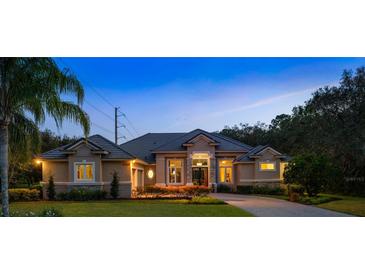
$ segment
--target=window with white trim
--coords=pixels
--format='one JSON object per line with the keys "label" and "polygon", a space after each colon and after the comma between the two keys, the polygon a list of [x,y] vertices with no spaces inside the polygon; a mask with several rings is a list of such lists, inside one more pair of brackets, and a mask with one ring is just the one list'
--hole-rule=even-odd
{"label": "window with white trim", "polygon": [[259,167],[260,171],[275,171],[276,169],[276,162],[273,162],[267,161],[265,162],[261,162],[259,163]]}
{"label": "window with white trim", "polygon": [[175,160],[168,160],[168,177],[169,181],[167,181],[171,184],[178,184],[182,183],[182,160],[178,160],[174,159]]}
{"label": "window with white trim", "polygon": [[75,175],[76,181],[95,181],[95,174],[94,163],[88,163],[85,162],[81,163],[75,163]]}
{"label": "window with white trim", "polygon": [[219,182],[222,183],[232,183],[232,160],[219,160]]}

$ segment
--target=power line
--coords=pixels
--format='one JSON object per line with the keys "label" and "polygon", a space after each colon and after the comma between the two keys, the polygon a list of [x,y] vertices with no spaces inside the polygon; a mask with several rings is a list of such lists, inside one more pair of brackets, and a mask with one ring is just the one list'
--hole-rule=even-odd
{"label": "power line", "polygon": [[122,116],[124,116],[126,120],[130,125],[133,130],[134,130],[138,137],[139,134],[140,135],[138,131],[136,129],[133,124],[130,120],[125,113],[121,112],[120,112]]}
{"label": "power line", "polygon": [[109,133],[114,134],[114,132],[113,131],[103,127],[99,125],[94,123],[95,122],[91,122],[91,125],[96,127]]}
{"label": "power line", "polygon": [[86,100],[85,99],[85,103],[91,107],[95,110],[102,114],[110,119],[114,121],[114,119],[108,114],[98,108]]}
{"label": "power line", "polygon": [[[90,84],[89,82],[85,81],[85,79],[82,79],[82,81],[86,83],[87,85],[88,83],[89,88],[90,88],[103,100],[112,107],[114,108],[115,106],[107,99],[97,90],[91,85]],[[69,67],[74,73],[74,71],[69,64],[67,64],[60,56],[60,60],[65,66]],[[81,77],[79,76],[77,77],[81,79]]]}

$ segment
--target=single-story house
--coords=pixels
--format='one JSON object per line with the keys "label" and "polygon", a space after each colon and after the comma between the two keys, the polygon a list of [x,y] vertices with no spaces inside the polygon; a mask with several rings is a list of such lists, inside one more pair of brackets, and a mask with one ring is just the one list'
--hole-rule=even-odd
{"label": "single-story house", "polygon": [[287,162],[287,157],[270,146],[261,146],[253,147],[217,133],[212,133],[199,129],[186,133],[148,133],[118,146],[100,135],[94,135],[41,154],[43,184],[47,184],[49,177],[53,176],[57,192],[64,192],[76,187],[87,187],[105,190],[109,193],[113,173],[117,172],[120,185],[120,197],[130,197],[133,190],[143,189],[147,185],[167,186],[198,185],[215,186],[220,183],[235,189],[239,185],[278,185],[282,182],[284,166]]}

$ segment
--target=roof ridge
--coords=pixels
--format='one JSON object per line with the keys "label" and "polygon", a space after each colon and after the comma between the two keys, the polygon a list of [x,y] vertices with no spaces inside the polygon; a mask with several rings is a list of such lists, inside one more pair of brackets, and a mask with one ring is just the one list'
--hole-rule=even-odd
{"label": "roof ridge", "polygon": [[253,147],[247,144],[243,143],[239,141],[224,135],[217,132],[213,132],[210,134],[217,134],[215,135],[219,138],[221,138],[234,144],[238,145],[242,147],[250,148],[252,148],[248,150],[251,150]]}
{"label": "roof ridge", "polygon": [[[94,136],[98,136],[102,138],[102,139],[106,141],[110,144],[129,155],[133,157],[137,158],[136,156],[128,152],[123,149],[118,145],[114,143],[110,140],[101,135],[97,134],[93,135]],[[90,138],[93,136],[88,137]]]}
{"label": "roof ridge", "polygon": [[194,130],[193,130],[184,134],[184,135],[178,137],[157,147],[156,146],[153,150],[159,149],[161,147],[168,144],[172,143],[172,142],[184,137],[185,136],[188,134],[189,134],[194,131],[199,130],[201,129],[196,129]]}
{"label": "roof ridge", "polygon": [[121,146],[129,143],[136,140],[141,138],[147,135],[151,134],[153,133],[148,132],[150,133],[147,133],[138,137],[137,137],[126,142],[119,145],[117,146]]}

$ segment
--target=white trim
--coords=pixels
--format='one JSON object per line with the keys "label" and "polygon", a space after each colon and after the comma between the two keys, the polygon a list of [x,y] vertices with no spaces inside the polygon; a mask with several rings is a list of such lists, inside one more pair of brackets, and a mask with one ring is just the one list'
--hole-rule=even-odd
{"label": "white trim", "polygon": [[[276,161],[260,161],[258,162],[259,166],[259,171],[262,172],[276,172],[277,170],[277,165]],[[274,169],[261,169],[261,164],[266,164],[264,163],[268,164],[272,164],[274,165]]]}
{"label": "white trim", "polygon": [[[166,158],[167,162],[166,164],[167,168],[167,177],[166,184],[169,185],[183,185],[184,183],[184,159],[182,158]],[[181,161],[181,182],[170,182],[170,170],[169,163],[171,160],[174,161]],[[176,179],[176,173],[175,175],[175,181]]]}
{"label": "white trim", "polygon": [[[95,183],[96,176],[95,171],[95,162],[88,162],[84,160],[85,161],[79,162],[74,162],[74,181],[72,182],[77,183]],[[93,178],[92,180],[84,179],[77,179],[77,165],[92,165],[93,174]],[[86,173],[86,168],[85,171]]]}

